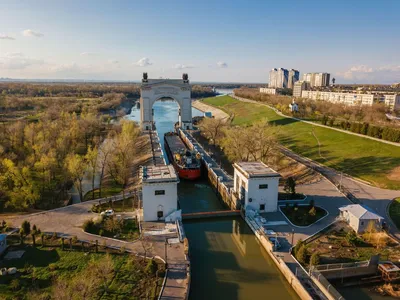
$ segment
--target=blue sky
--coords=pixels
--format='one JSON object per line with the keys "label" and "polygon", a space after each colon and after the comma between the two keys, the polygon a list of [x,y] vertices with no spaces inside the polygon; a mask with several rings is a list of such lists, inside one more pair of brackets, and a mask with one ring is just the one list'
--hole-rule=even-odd
{"label": "blue sky", "polygon": [[37,1],[2,0],[0,4],[0,77],[27,78],[88,79],[139,80],[142,72],[147,71],[151,78],[165,77],[169,78],[180,77],[182,72],[188,72],[192,81],[249,82],[267,82],[269,70],[274,67],[295,68],[302,72],[329,72],[335,77],[337,83],[391,83],[400,81],[400,0],[302,1],[297,0],[277,1],[148,1]]}

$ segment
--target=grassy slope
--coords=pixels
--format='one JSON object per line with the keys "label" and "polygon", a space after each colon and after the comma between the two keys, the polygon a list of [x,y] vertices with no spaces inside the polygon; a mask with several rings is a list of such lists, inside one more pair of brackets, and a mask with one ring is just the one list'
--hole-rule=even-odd
{"label": "grassy slope", "polygon": [[[258,120],[266,119],[278,125],[282,125],[280,141],[283,145],[298,153],[328,166],[373,183],[378,186],[393,189],[400,189],[400,177],[398,180],[388,179],[386,175],[396,167],[400,165],[400,148],[395,146],[340,132],[327,128],[315,126],[284,117],[278,115],[271,109],[263,105],[241,102],[228,96],[206,98],[204,102],[220,108],[230,114],[234,114],[233,124],[238,125],[246,125]],[[318,142],[312,133],[313,130],[321,145],[319,152]]]}

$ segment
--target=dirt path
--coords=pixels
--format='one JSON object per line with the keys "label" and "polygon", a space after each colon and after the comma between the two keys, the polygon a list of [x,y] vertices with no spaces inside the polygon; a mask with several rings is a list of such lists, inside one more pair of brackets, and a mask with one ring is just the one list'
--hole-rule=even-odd
{"label": "dirt path", "polygon": [[198,100],[192,102],[192,106],[199,110],[203,112],[211,112],[214,117],[218,119],[228,119],[230,116],[226,113],[221,110],[208,105]]}

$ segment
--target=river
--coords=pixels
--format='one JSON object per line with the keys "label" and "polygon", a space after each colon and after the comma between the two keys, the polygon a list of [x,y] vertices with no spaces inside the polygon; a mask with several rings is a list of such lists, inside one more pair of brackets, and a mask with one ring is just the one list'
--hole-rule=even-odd
{"label": "river", "polygon": [[[185,222],[184,227],[189,240],[192,271],[192,275],[190,299],[261,299],[265,298],[272,299],[299,299],[268,255],[259,244],[250,229],[240,217],[234,218],[224,218]],[[225,209],[218,199],[214,191],[206,179],[193,182],[181,181],[178,186],[179,203],[183,213],[188,212],[211,211]],[[165,132],[172,131],[178,118],[178,105],[172,101],[155,102],[153,108],[157,131],[164,149],[163,136]],[[140,111],[135,106],[127,118],[136,121],[140,121]],[[193,116],[200,116],[204,114],[193,107],[192,112]]]}

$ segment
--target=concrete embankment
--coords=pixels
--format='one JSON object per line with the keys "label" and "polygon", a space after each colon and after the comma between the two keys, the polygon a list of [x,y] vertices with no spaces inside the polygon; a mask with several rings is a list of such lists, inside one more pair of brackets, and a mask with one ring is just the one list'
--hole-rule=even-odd
{"label": "concrete embankment", "polygon": [[216,191],[223,202],[227,207],[233,210],[237,210],[240,209],[240,203],[232,193],[231,191],[233,187],[234,182],[233,178],[224,171],[210,156],[203,148],[193,137],[189,132],[180,129],[179,132],[180,135],[183,140],[190,149],[195,149],[201,154],[202,158],[202,162],[204,166],[207,171],[207,176],[212,186]]}

